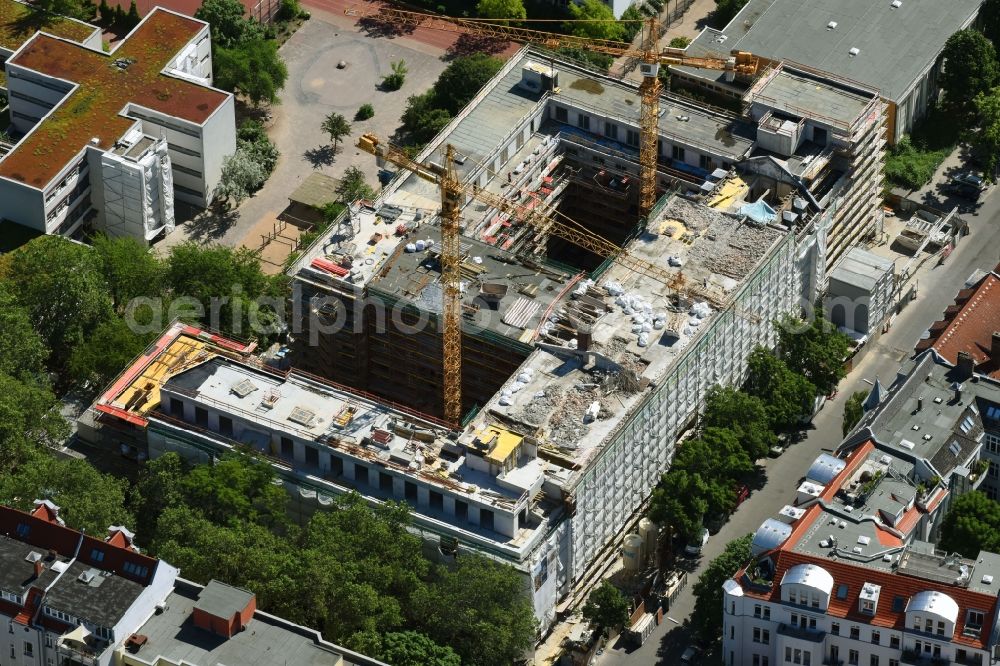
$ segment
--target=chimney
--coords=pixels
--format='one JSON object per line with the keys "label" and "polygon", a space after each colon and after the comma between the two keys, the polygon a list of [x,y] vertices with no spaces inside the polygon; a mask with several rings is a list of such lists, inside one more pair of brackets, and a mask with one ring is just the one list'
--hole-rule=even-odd
{"label": "chimney", "polygon": [[994,363],[1000,363],[1000,331],[993,331],[991,339],[990,356]]}
{"label": "chimney", "polygon": [[920,396],[917,398],[917,402],[916,411],[918,412],[922,410],[923,404],[923,398],[924,397]]}
{"label": "chimney", "polygon": [[956,371],[957,369],[956,377],[959,381],[963,381],[972,377],[975,369],[975,362],[971,354],[966,351],[960,351],[957,356]]}
{"label": "chimney", "polygon": [[588,352],[592,342],[592,330],[589,324],[581,324],[577,329],[577,351]]}
{"label": "chimney", "polygon": [[44,570],[44,562],[40,559],[33,563],[34,569],[34,578],[36,579],[40,577]]}

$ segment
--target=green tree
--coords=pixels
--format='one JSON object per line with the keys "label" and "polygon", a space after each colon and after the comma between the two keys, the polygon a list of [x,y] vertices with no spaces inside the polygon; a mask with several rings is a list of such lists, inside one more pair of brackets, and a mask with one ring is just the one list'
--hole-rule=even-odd
{"label": "green tree", "polygon": [[527,13],[522,0],[479,0],[476,6],[476,11],[477,15],[483,18],[498,19],[506,19],[523,20],[527,18]]}
{"label": "green tree", "polygon": [[400,89],[404,84],[406,75],[409,72],[403,59],[391,63],[391,72],[383,78],[382,85],[385,90],[396,91]]}
{"label": "green tree", "polygon": [[434,91],[432,90],[420,95],[410,96],[401,119],[403,128],[409,136],[410,141],[417,144],[423,144],[429,141],[443,129],[451,121],[451,115],[445,109],[436,107],[434,101]]}
{"label": "green tree", "polygon": [[372,118],[375,114],[374,108],[371,104],[368,103],[361,105],[355,115],[355,121],[363,121]]}
{"label": "green tree", "polygon": [[132,299],[143,296],[151,296],[159,293],[162,289],[164,269],[162,262],[142,244],[130,237],[121,237],[113,238],[99,233],[92,241],[92,246],[97,257],[100,270],[108,286],[114,308],[119,314],[123,313]]}
{"label": "green tree", "polygon": [[684,36],[679,36],[671,39],[668,46],[674,48],[685,48],[690,44],[692,40],[688,37]]}
{"label": "green tree", "polygon": [[809,416],[812,412],[816,388],[808,379],[790,370],[786,363],[764,348],[757,348],[751,354],[748,360],[748,370],[744,390],[748,393],[764,401],[772,428],[779,431],[795,427],[803,417]]}
{"label": "green tree", "polygon": [[[191,297],[201,303],[204,313],[198,322],[237,337],[250,336],[267,337],[275,332],[276,308],[283,307],[284,279],[278,276],[268,276],[263,274],[257,253],[245,248],[234,249],[222,246],[204,246],[190,242],[173,247],[167,261],[166,281],[176,295]],[[270,299],[270,303],[257,299]]]}
{"label": "green tree", "polygon": [[183,505],[185,499],[180,487],[188,468],[184,461],[177,453],[169,452],[144,464],[129,499],[129,508],[134,515],[142,517],[136,526],[136,541],[145,547],[156,537],[159,518],[166,509]]}
{"label": "green tree", "polygon": [[415,597],[412,610],[417,627],[439,644],[452,646],[460,655],[463,663],[469,666],[507,666],[522,655],[534,643],[536,624],[532,608],[522,576],[512,568],[474,554],[463,554],[453,567],[437,566],[433,577],[434,583]]}
{"label": "green tree", "polygon": [[15,469],[26,460],[41,446],[53,446],[62,443],[70,432],[69,425],[58,412],[56,398],[46,386],[38,381],[22,381],[0,372],[0,468],[8,472]]}
{"label": "green tree", "polygon": [[945,95],[944,102],[952,111],[966,117],[970,116],[975,108],[974,101],[978,95],[988,93],[1000,80],[1000,67],[998,67],[996,52],[993,44],[977,30],[971,28],[954,33],[946,42],[942,55],[945,61],[945,67],[939,78],[939,84]]}
{"label": "green tree", "polygon": [[564,29],[574,35],[586,38],[600,40],[623,41],[626,35],[626,31],[624,25],[616,21],[613,13],[609,6],[600,0],[583,0],[582,4],[570,3],[568,7],[572,20],[564,25]]}
{"label": "green tree", "polygon": [[978,491],[973,491],[961,495],[954,499],[942,524],[940,547],[949,552],[957,552],[968,558],[976,558],[981,550],[1000,552],[1000,503],[990,499],[984,494]]}
{"label": "green tree", "polygon": [[38,9],[51,14],[70,17],[85,20],[90,19],[93,13],[90,4],[81,0],[33,0],[32,6]]}
{"label": "green tree", "polygon": [[691,542],[702,528],[709,506],[707,498],[709,493],[708,484],[698,473],[691,473],[674,465],[663,477],[653,492],[651,500],[650,516],[654,521],[667,527],[667,533],[671,540],[675,531],[684,543]]}
{"label": "green tree", "polygon": [[620,20],[624,33],[623,40],[631,43],[643,28],[646,18],[639,9],[637,4],[632,4],[621,15]]}
{"label": "green tree", "polygon": [[750,546],[753,534],[748,534],[727,544],[723,552],[709,564],[692,588],[695,599],[695,603],[690,622],[695,635],[705,642],[716,642],[722,637],[722,620],[723,594],[722,587],[725,581],[733,577],[740,568],[748,563],[751,557]]}
{"label": "green tree", "polygon": [[157,333],[148,333],[138,334],[132,331],[125,320],[115,316],[99,324],[88,336],[84,343],[74,348],[68,362],[67,376],[76,382],[91,382],[92,393],[99,390],[113,379],[157,337]]}
{"label": "green tree", "polygon": [[433,86],[433,107],[446,110],[452,117],[458,113],[486,84],[502,68],[503,60],[481,53],[471,55],[455,58],[441,74]]}
{"label": "green tree", "polygon": [[770,448],[777,443],[777,437],[772,430],[765,403],[761,399],[730,387],[716,387],[711,388],[706,397],[705,408],[702,421],[703,427],[727,428],[733,431],[750,460],[754,461],[765,456]]}
{"label": "green tree", "polygon": [[196,466],[179,481],[179,489],[188,505],[198,508],[202,515],[216,524],[234,526],[247,521],[273,528],[283,527],[286,522],[287,493],[283,487],[274,483],[275,477],[270,464],[242,454],[227,454],[214,464]]}
{"label": "green tree", "polygon": [[244,5],[238,0],[203,0],[201,7],[195,12],[195,17],[205,21],[209,23],[213,44],[225,48],[232,48],[254,40],[262,40],[264,36],[264,29],[261,24],[246,17]]}
{"label": "green tree", "polygon": [[336,153],[339,142],[345,137],[350,135],[352,129],[350,124],[344,116],[339,113],[333,112],[325,117],[321,126],[322,131],[328,135],[333,145],[334,154]]}
{"label": "green tree", "polygon": [[732,20],[747,3],[749,0],[716,0],[716,9],[712,16],[712,22],[716,28],[722,29],[732,21]]}
{"label": "green tree", "polygon": [[604,580],[600,586],[591,592],[582,610],[582,616],[594,628],[600,628],[606,630],[609,634],[618,630],[627,623],[630,615],[630,607],[629,600],[609,580]]}
{"label": "green tree", "polygon": [[997,170],[1000,165],[1000,88],[993,88],[987,93],[980,93],[975,99],[975,105],[977,120],[977,128],[973,135],[974,140],[984,158],[983,173],[986,178],[992,181],[996,179]]}
{"label": "green tree", "polygon": [[132,524],[133,518],[124,507],[128,484],[126,480],[100,473],[88,461],[76,459],[61,459],[47,453],[37,455],[13,472],[0,477],[0,503],[26,510],[31,508],[35,499],[49,499],[62,508],[60,515],[70,527],[81,529],[99,538],[105,534],[108,526]]}
{"label": "green tree", "polygon": [[45,235],[34,239],[13,253],[10,262],[9,282],[11,289],[30,316],[33,326],[50,350],[49,368],[57,371],[63,369],[74,348],[86,339],[87,333],[112,316],[112,306],[96,255],[90,248],[55,235]]}
{"label": "green tree", "polygon": [[238,205],[262,187],[268,176],[265,165],[261,160],[257,159],[247,151],[238,147],[235,153],[224,158],[219,180],[213,192],[213,197],[217,200],[225,202],[231,201]]}
{"label": "green tree", "polygon": [[394,666],[461,666],[461,660],[458,654],[448,646],[442,646],[437,644],[424,634],[412,631],[386,633],[381,639],[378,650],[374,652],[378,659]]}
{"label": "green tree", "polygon": [[246,119],[240,125],[237,131],[237,142],[238,150],[242,150],[250,159],[259,162],[266,174],[271,175],[276,165],[280,154],[274,143],[267,134],[265,128],[260,122],[253,119]]}
{"label": "green tree", "polygon": [[782,358],[791,370],[807,378],[821,395],[829,394],[836,389],[837,385],[846,373],[844,362],[850,351],[850,339],[818,312],[808,326],[803,326],[804,322],[787,317],[778,324],[778,346]]}
{"label": "green tree", "polygon": [[336,193],[339,201],[346,203],[352,202],[358,199],[369,199],[373,197],[375,193],[373,188],[367,184],[365,176],[361,169],[355,166],[350,166],[345,172],[341,179],[339,184],[336,189]]}
{"label": "green tree", "polygon": [[860,421],[864,414],[863,405],[868,393],[860,391],[852,394],[845,402],[842,428],[842,432],[845,438]]}
{"label": "green tree", "polygon": [[[736,432],[727,428],[711,426],[703,429],[699,437],[688,440],[681,445],[675,455],[673,464],[691,472],[701,473],[704,478],[734,481],[752,472],[754,468],[754,462],[743,448]],[[721,510],[725,507],[715,507]]]}
{"label": "green tree", "polygon": [[22,379],[35,376],[43,372],[45,361],[49,353],[42,338],[38,335],[33,327],[29,311],[18,302],[9,285],[0,280],[0,373]]}
{"label": "green tree", "polygon": [[278,45],[274,40],[254,39],[240,43],[237,47],[215,49],[213,64],[215,86],[245,97],[254,107],[278,103],[277,93],[283,88],[287,78],[287,67],[278,54]]}

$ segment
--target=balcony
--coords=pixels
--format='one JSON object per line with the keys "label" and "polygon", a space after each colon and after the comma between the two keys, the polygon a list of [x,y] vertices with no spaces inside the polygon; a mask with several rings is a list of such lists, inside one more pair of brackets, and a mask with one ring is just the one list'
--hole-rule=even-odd
{"label": "balcony", "polygon": [[826,633],[825,631],[781,623],[778,627],[777,634],[801,640],[818,643],[823,641]]}
{"label": "balcony", "polygon": [[936,657],[918,652],[912,649],[903,650],[900,662],[902,666],[948,666],[952,662],[944,657]]}

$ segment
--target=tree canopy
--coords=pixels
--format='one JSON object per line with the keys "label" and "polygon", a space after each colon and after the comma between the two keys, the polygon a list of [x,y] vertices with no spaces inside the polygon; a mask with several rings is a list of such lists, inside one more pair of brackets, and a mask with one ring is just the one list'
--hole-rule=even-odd
{"label": "tree canopy", "polygon": [[816,389],[805,377],[790,370],[786,363],[764,348],[757,348],[751,354],[748,360],[748,370],[744,388],[746,392],[761,399],[765,405],[772,428],[778,431],[794,427],[804,417],[812,413]]}
{"label": "tree canopy", "polygon": [[718,641],[722,633],[722,618],[723,596],[722,585],[751,559],[750,544],[752,540],[752,534],[748,534],[729,543],[721,554],[711,562],[694,585],[692,589],[695,599],[695,605],[690,622],[695,635],[705,642]]}
{"label": "tree canopy", "polygon": [[581,37],[601,40],[624,41],[626,33],[624,25],[616,21],[614,14],[608,5],[600,0],[583,0],[581,4],[570,3],[568,7],[572,20],[577,22],[568,22],[564,25],[564,29],[574,35]]}
{"label": "tree canopy", "polygon": [[40,374],[44,371],[44,365],[49,353],[41,336],[34,330],[29,311],[16,300],[10,286],[0,280],[0,373],[23,379]]}
{"label": "tree canopy", "polygon": [[947,40],[942,55],[945,61],[945,67],[939,78],[939,84],[945,95],[945,104],[953,111],[966,116],[974,112],[974,101],[978,95],[988,93],[1000,80],[1000,70],[994,45],[978,30],[970,28],[955,33]]}
{"label": "tree canopy", "polygon": [[286,65],[279,56],[277,43],[273,40],[251,39],[233,48],[218,47],[213,54],[214,82],[216,86],[243,96],[255,107],[278,102],[277,94],[284,86],[288,74]]}
{"label": "tree canopy", "polygon": [[972,491],[954,498],[942,524],[939,547],[950,552],[957,552],[968,558],[976,558],[981,550],[1000,552],[1000,503],[990,499],[984,494],[978,491]]}
{"label": "tree canopy", "polygon": [[983,157],[983,173],[989,180],[995,180],[995,175],[1000,164],[1000,88],[994,87],[987,93],[981,93],[977,95],[974,102],[977,120],[977,129],[973,132],[973,137]]}
{"label": "tree canopy", "polygon": [[407,105],[401,118],[403,129],[408,133],[410,142],[420,145],[428,142],[450,122],[451,116],[447,110],[435,106],[434,99],[434,91],[432,90],[423,94],[410,96],[407,100]]}
{"label": "tree canopy", "polygon": [[358,199],[369,199],[373,197],[375,193],[374,189],[367,183],[364,173],[361,169],[355,166],[351,166],[346,169],[336,190],[336,194],[341,202],[350,203]]}
{"label": "tree canopy", "polygon": [[782,358],[790,370],[803,376],[813,385],[819,394],[824,395],[831,393],[845,374],[844,361],[850,351],[850,339],[839,330],[817,311],[811,322],[806,325],[799,320],[787,317],[778,324],[778,347]]}
{"label": "tree canopy", "polygon": [[716,9],[712,16],[712,24],[717,28],[722,29],[736,16],[743,7],[747,4],[748,0],[716,0]]}
{"label": "tree canopy", "polygon": [[845,437],[860,421],[864,413],[863,404],[868,394],[863,391],[858,391],[849,396],[845,402],[842,428],[842,432]]}
{"label": "tree canopy", "polygon": [[481,53],[455,58],[441,74],[433,86],[433,105],[446,111],[453,116],[459,112],[502,67],[503,61],[498,58]]}
{"label": "tree canopy", "polygon": [[727,428],[733,431],[743,449],[751,461],[764,457],[770,448],[777,443],[777,437],[771,428],[770,421],[764,400],[733,388],[716,386],[709,390],[706,399],[704,414],[702,421],[703,427]]}
{"label": "tree canopy", "polygon": [[335,112],[332,112],[324,118],[321,127],[322,131],[328,135],[333,145],[334,152],[336,152],[340,140],[351,134],[351,125],[343,115]]}
{"label": "tree canopy", "polygon": [[522,0],[479,0],[476,6],[476,12],[479,17],[497,19],[518,19],[522,20],[527,18],[527,13]]}
{"label": "tree canopy", "polygon": [[591,592],[581,612],[584,619],[588,621],[593,628],[601,628],[609,631],[616,631],[628,622],[630,611],[628,599],[609,580],[604,580],[601,585]]}
{"label": "tree canopy", "polygon": [[195,13],[195,17],[209,23],[213,44],[225,48],[232,48],[253,40],[260,40],[264,38],[264,28],[260,23],[245,16],[245,7],[239,0],[203,0],[201,7]]}

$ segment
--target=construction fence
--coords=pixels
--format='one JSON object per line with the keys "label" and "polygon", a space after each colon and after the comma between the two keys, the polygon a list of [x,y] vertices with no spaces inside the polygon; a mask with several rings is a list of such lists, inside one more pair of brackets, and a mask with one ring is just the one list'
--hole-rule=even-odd
{"label": "construction fence", "polygon": [[280,9],[281,4],[281,0],[259,0],[250,11],[250,18],[264,25],[273,23]]}

